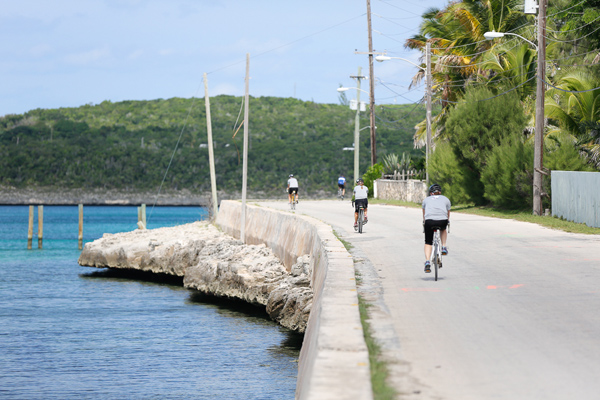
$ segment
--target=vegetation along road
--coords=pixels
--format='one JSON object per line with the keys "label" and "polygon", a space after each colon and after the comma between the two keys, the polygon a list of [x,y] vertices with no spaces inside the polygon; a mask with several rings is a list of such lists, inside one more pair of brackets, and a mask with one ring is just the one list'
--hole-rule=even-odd
{"label": "vegetation along road", "polygon": [[[451,228],[448,241],[449,251],[437,282],[423,271],[423,239],[420,209],[372,204],[369,209],[369,221],[361,235],[353,231],[351,202],[329,201],[302,201],[295,212],[312,216],[332,225],[340,237],[351,244],[355,262],[366,257],[377,282],[366,289],[380,294],[380,302],[370,309],[375,337],[381,338],[383,356],[389,363],[391,384],[408,399],[593,399],[600,393],[600,312],[600,291],[597,284],[600,279],[600,237],[562,232],[523,222],[456,213],[451,215]],[[262,202],[263,206],[286,209],[288,202]],[[359,270],[367,279],[368,269]]]}

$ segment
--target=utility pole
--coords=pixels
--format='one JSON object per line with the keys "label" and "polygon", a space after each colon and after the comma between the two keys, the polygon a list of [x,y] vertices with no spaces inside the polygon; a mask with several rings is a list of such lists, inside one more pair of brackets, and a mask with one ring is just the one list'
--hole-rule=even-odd
{"label": "utility pole", "polygon": [[248,151],[248,140],[249,130],[248,126],[249,110],[249,62],[250,58],[249,53],[247,53],[246,62],[245,94],[244,128],[243,151],[243,172],[242,195],[241,225],[240,232],[240,240],[245,243],[246,207],[247,177]]}
{"label": "utility pole", "polygon": [[371,12],[370,0],[367,0],[368,35],[369,57],[370,103],[370,125],[371,147],[371,166],[377,163],[376,150],[376,131],[374,109],[375,104],[374,95],[374,69],[373,60],[374,62],[372,39]]}
{"label": "utility pole", "polygon": [[357,76],[350,76],[351,78],[356,79],[357,83],[357,96],[356,94],[357,108],[355,118],[354,146],[354,183],[359,177],[359,160],[360,138],[360,125],[359,121],[360,113],[360,103],[361,79],[365,79],[365,76],[361,75],[362,68],[359,65]]}
{"label": "utility pole", "polygon": [[430,42],[426,42],[426,167],[426,184],[429,185],[429,164],[432,141],[431,123],[432,117],[432,107],[431,103],[432,93],[431,60],[431,47]]}
{"label": "utility pole", "polygon": [[205,100],[206,113],[207,127],[208,145],[209,155],[209,166],[211,183],[212,201],[212,216],[215,220],[218,212],[218,204],[216,184],[216,178],[214,160],[213,142],[212,135],[212,127],[209,95],[208,91],[207,74],[204,72]]}
{"label": "utility pole", "polygon": [[537,70],[536,103],[536,110],[534,140],[534,160],[533,183],[533,214],[542,216],[542,184],[543,162],[543,149],[545,117],[544,107],[545,93],[545,69],[546,47],[546,0],[539,0],[537,45],[538,49]]}

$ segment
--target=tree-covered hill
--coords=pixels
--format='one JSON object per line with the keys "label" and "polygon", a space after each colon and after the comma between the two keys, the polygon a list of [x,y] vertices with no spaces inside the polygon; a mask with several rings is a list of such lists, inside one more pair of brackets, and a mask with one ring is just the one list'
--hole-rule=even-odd
{"label": "tree-covered hill", "polygon": [[[188,99],[174,98],[166,100],[109,102],[75,108],[37,109],[23,114],[0,117],[0,185],[18,187],[46,187],[157,190],[165,177],[163,188],[169,190],[188,189],[194,192],[210,191],[205,103],[203,99]],[[353,145],[355,112],[344,105],[320,104],[289,98],[262,97],[249,100],[249,133],[248,188],[253,192],[282,193],[290,172],[298,176],[302,191],[314,193],[320,190],[334,191],[337,177],[341,172],[351,179],[353,172],[353,152],[341,150]],[[217,182],[218,190],[232,193],[240,191],[242,183],[243,126],[236,132],[243,120],[243,98],[222,95],[210,99]],[[423,157],[423,151],[413,148],[414,126],[424,119],[424,107],[412,105],[376,106],[378,158],[389,153],[401,154],[408,151],[415,160]],[[370,147],[369,128],[361,131],[361,174],[370,164]],[[369,125],[368,113],[361,113],[361,128]]]}

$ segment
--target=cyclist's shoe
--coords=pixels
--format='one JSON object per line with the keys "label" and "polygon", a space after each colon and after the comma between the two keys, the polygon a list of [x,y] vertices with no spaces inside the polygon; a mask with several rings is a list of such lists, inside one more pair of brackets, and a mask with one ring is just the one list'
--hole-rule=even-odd
{"label": "cyclist's shoe", "polygon": [[431,271],[430,265],[430,261],[426,261],[425,264],[425,270],[424,268],[425,273],[430,273]]}
{"label": "cyclist's shoe", "polygon": [[358,229],[358,223],[355,223],[354,226],[354,230],[357,231]]}
{"label": "cyclist's shoe", "polygon": [[442,247],[442,248],[441,252],[443,256],[448,255],[448,251],[447,247]]}

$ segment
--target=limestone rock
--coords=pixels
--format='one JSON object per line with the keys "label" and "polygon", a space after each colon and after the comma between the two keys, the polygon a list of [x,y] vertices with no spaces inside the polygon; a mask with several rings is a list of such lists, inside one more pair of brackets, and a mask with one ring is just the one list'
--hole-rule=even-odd
{"label": "limestone rock", "polygon": [[270,249],[264,245],[244,245],[241,241],[228,236],[207,222],[196,222],[180,226],[105,235],[96,241],[86,244],[78,260],[79,264],[84,266],[132,269],[183,276],[185,287],[216,296],[241,299],[251,303],[265,306],[271,318],[287,328],[301,332],[305,331],[312,302],[312,290],[310,286],[311,269],[309,256],[299,257],[289,273]]}

